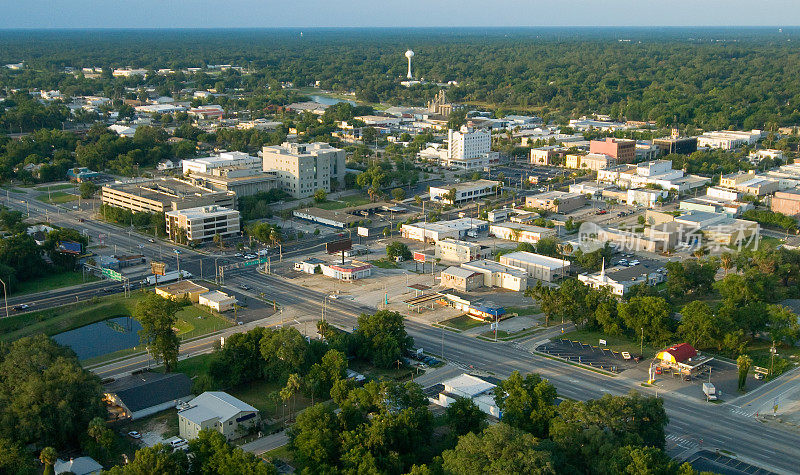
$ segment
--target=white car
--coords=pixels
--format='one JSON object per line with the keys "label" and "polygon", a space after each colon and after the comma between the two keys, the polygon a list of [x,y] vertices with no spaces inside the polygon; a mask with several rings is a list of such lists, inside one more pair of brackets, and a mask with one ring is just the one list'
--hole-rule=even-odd
{"label": "white car", "polygon": [[131,431],[127,433],[129,434],[127,435],[134,439],[141,439],[142,436],[141,435],[138,431]]}

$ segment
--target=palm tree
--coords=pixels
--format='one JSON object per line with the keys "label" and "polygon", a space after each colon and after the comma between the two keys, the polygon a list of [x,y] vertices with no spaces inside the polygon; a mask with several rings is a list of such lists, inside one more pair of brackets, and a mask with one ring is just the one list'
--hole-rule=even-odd
{"label": "palm tree", "polygon": [[44,447],[40,453],[39,458],[41,463],[45,465],[44,472],[45,475],[54,473],[54,465],[57,459],[57,453],[55,448],[51,447]]}
{"label": "palm tree", "polygon": [[280,230],[276,228],[272,228],[269,235],[270,241],[271,241],[273,246],[282,241],[282,235]]}
{"label": "palm tree", "polygon": [[720,266],[725,270],[725,276],[727,276],[729,271],[734,265],[734,258],[732,254],[728,252],[724,252],[720,257]]}
{"label": "palm tree", "polygon": [[296,393],[300,388],[301,384],[301,379],[297,373],[293,373],[289,375],[286,386],[280,391],[280,395],[284,402],[291,400],[289,407],[289,419],[291,419],[292,413],[292,404],[294,401],[294,397]]}

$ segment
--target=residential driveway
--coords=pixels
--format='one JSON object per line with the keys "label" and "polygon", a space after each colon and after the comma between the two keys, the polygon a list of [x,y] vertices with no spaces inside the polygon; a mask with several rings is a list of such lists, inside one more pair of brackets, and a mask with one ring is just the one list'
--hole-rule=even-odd
{"label": "residential driveway", "polygon": [[147,432],[143,433],[141,438],[139,441],[141,444],[147,447],[152,447],[160,443],[164,442],[165,439],[157,432],[150,431],[152,432]]}
{"label": "residential driveway", "polygon": [[288,443],[288,437],[285,431],[281,431],[255,440],[241,446],[242,449],[255,455],[259,455],[269,451],[283,446]]}

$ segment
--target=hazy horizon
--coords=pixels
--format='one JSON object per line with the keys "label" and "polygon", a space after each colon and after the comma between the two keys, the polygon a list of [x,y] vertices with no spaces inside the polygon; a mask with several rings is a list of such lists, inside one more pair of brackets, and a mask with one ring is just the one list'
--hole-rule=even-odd
{"label": "hazy horizon", "polygon": [[566,0],[556,3],[533,0],[497,0],[490,5],[478,0],[441,0],[434,2],[415,0],[392,4],[363,0],[352,0],[335,5],[321,0],[299,0],[290,4],[268,0],[232,0],[223,4],[206,0],[178,0],[170,2],[155,0],[111,3],[99,0],[32,0],[7,4],[0,20],[0,29],[175,29],[286,28],[431,27],[673,27],[785,27],[800,26],[800,4],[792,0],[767,0],[754,9],[753,2],[741,0],[677,0],[670,2],[646,0]]}

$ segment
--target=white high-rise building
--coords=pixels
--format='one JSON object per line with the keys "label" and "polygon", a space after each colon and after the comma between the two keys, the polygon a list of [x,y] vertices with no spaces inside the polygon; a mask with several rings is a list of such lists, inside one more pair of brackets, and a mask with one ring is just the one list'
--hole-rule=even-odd
{"label": "white high-rise building", "polygon": [[463,125],[458,131],[448,129],[448,139],[449,147],[444,161],[446,166],[453,166],[458,168],[467,169],[482,168],[499,161],[499,153],[491,151],[491,131],[483,129],[474,129]]}

